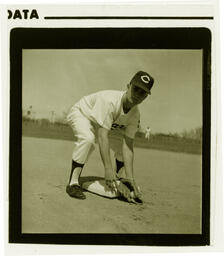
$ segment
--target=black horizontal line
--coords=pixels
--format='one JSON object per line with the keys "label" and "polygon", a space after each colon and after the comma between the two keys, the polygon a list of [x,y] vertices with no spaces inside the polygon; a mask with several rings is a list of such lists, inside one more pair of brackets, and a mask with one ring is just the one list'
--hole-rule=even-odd
{"label": "black horizontal line", "polygon": [[138,20],[145,19],[167,19],[172,20],[170,19],[178,20],[176,19],[187,20],[202,20],[213,19],[213,17],[211,16],[196,16],[198,17],[192,16],[184,16],[186,17],[180,16],[47,16],[43,18],[46,19],[50,19],[54,20],[59,19],[97,19],[140,19]]}

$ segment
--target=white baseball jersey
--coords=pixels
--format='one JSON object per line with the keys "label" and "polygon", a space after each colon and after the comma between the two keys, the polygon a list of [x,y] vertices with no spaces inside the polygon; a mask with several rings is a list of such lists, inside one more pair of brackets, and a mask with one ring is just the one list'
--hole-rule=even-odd
{"label": "white baseball jersey", "polygon": [[95,123],[109,130],[112,129],[118,129],[122,133],[131,138],[134,138],[135,134],[138,129],[139,122],[140,116],[139,110],[137,106],[133,107],[126,115],[123,111],[122,101],[121,100],[125,92],[125,91],[106,90],[102,91],[85,96],[78,102],[72,108],[77,108],[78,107],[81,112],[86,118]]}

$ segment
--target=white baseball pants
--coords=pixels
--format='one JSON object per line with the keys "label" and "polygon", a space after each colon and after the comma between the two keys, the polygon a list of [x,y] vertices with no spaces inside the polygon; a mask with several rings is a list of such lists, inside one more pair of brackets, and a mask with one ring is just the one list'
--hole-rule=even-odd
{"label": "white baseball pants", "polygon": [[[67,117],[67,121],[71,127],[73,131],[75,138],[74,147],[72,155],[72,159],[77,162],[81,164],[85,164],[87,162],[88,158],[93,151],[95,147],[96,143],[96,134],[97,132],[96,128],[92,122],[86,117],[81,113],[78,107],[73,107]],[[123,161],[122,152],[121,140],[120,140],[115,143],[110,143],[111,149],[115,152],[115,156],[119,161]]]}

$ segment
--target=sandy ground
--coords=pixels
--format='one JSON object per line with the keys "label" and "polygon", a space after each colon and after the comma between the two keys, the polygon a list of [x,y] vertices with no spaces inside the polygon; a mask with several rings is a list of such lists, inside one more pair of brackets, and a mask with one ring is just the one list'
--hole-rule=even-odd
{"label": "sandy ground", "polygon": [[[87,197],[86,200],[79,200],[71,198],[66,194],[65,189],[69,177],[71,162],[71,154],[74,142],[68,141],[23,137],[22,160],[22,233],[159,233],[200,234],[201,228],[201,155],[196,155],[135,148],[135,162],[134,166],[136,175],[136,180],[140,186],[143,193],[144,205],[135,205],[124,202],[117,199],[109,199],[95,195],[89,192],[85,192]],[[82,173],[82,177],[97,176],[103,177],[103,166],[101,162],[98,148],[92,154]]]}

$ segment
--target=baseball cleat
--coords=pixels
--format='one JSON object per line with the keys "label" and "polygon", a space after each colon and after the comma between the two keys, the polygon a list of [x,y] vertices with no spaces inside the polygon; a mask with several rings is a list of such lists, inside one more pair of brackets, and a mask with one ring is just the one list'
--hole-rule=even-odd
{"label": "baseball cleat", "polygon": [[67,185],[66,190],[67,194],[71,197],[72,197],[83,200],[87,198],[86,197],[83,192],[81,187],[79,185],[75,184],[71,185]]}

